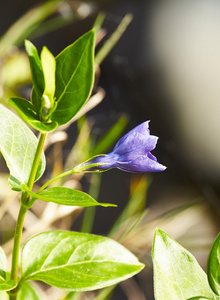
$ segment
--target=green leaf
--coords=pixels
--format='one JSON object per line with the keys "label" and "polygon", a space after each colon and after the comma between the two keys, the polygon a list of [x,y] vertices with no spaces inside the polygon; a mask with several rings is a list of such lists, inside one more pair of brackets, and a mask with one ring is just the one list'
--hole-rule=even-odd
{"label": "green leaf", "polygon": [[39,131],[43,132],[47,132],[55,130],[58,125],[56,122],[45,123],[41,122],[37,112],[35,106],[27,100],[19,97],[13,97],[8,100],[8,102],[17,112],[22,119],[29,125]]}
{"label": "green leaf", "polygon": [[195,297],[187,299],[188,300],[211,300],[211,298],[202,297],[198,296],[199,297]]}
{"label": "green leaf", "polygon": [[9,296],[7,292],[2,291],[2,293],[0,290],[0,299],[3,300],[9,300]]}
{"label": "green leaf", "polygon": [[21,287],[17,295],[17,300],[25,300],[23,299],[32,300],[41,300],[43,299],[41,295],[40,295],[38,291],[34,286],[27,282],[24,282]]}
{"label": "green leaf", "polygon": [[13,280],[6,280],[0,277],[0,291],[8,291],[14,289],[17,285],[17,283]]}
{"label": "green leaf", "polygon": [[44,95],[45,95],[50,99],[51,103],[51,107],[53,107],[54,98],[55,88],[55,74],[56,64],[55,59],[51,52],[46,48],[48,47],[43,47],[41,54],[41,60],[43,69],[45,84]]}
{"label": "green leaf", "polygon": [[41,97],[39,97],[34,86],[33,85],[31,96],[31,101],[34,106],[35,108],[36,106],[36,112],[37,110],[38,114],[40,114],[41,102]]}
{"label": "green leaf", "polygon": [[152,256],[153,256],[154,274],[154,280],[155,300],[165,300],[169,299],[176,300],[186,299],[198,296],[213,299],[217,299],[212,292],[209,286],[206,274],[199,265],[191,253],[190,253],[161,230],[157,229],[155,233]]}
{"label": "green leaf", "polygon": [[39,280],[62,289],[76,291],[85,291],[97,289],[112,285],[131,277],[139,272],[143,268],[143,264],[140,263],[137,258],[121,245],[114,241],[104,237],[76,232],[55,231],[52,231],[39,234],[29,240],[23,247],[21,263],[22,275],[22,281],[27,280]]}
{"label": "green leaf", "polygon": [[220,234],[219,234],[216,239],[211,249],[208,260],[207,267],[207,274],[210,286],[214,292],[218,295],[220,295],[220,252]]}
{"label": "green leaf", "polygon": [[113,206],[115,207],[117,205],[105,203],[99,203],[95,200],[89,195],[81,191],[76,190],[64,187],[51,187],[39,193],[35,194],[33,192],[33,196],[38,198],[47,202],[52,202],[63,205],[77,206],[84,207],[94,206],[98,206],[98,205],[106,207]]}
{"label": "green leaf", "polygon": [[[32,75],[33,85],[38,96],[39,102],[43,94],[45,88],[45,84],[43,70],[41,61],[39,57],[38,52],[36,48],[30,41],[26,40],[25,43],[25,48],[29,58],[31,70]],[[39,104],[38,102],[37,107],[39,110]]]}
{"label": "green leaf", "polygon": [[[33,160],[34,160],[35,151],[37,147],[38,141],[36,137],[30,129],[12,112],[2,105],[0,105],[0,150],[2,154],[5,159],[11,175],[19,180],[23,184],[27,184],[29,177]],[[43,153],[42,153],[40,161],[35,180],[39,179],[43,173],[45,168],[45,158]]]}
{"label": "green leaf", "polygon": [[[16,287],[17,283],[13,280],[7,280],[6,275],[7,277],[6,270],[7,260],[4,252],[2,248],[0,246],[0,291],[8,291]],[[1,296],[1,292],[0,294]],[[0,299],[2,299],[1,297]]]}
{"label": "green leaf", "polygon": [[51,116],[51,120],[56,122],[60,125],[64,124],[71,120],[86,102],[91,92],[94,79],[94,52],[95,32],[92,30],[85,34],[74,43],[62,51],[56,58],[56,89],[55,96],[57,103],[57,107]]}

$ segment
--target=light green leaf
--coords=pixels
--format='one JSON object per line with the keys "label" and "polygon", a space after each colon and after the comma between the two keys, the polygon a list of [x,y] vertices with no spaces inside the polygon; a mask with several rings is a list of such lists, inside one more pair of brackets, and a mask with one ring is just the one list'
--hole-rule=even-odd
{"label": "light green leaf", "polygon": [[[29,177],[33,160],[34,160],[35,151],[37,147],[38,141],[36,137],[30,129],[12,112],[2,105],[0,105],[0,150],[2,154],[5,159],[11,175],[19,180],[23,184],[27,184]],[[40,161],[35,180],[39,179],[43,173],[45,168],[45,158],[43,153]]]}
{"label": "light green leaf", "polygon": [[23,299],[32,300],[41,300],[43,299],[41,295],[40,295],[38,291],[34,286],[27,282],[24,282],[21,287],[17,295],[17,300],[25,300]]}
{"label": "light green leaf", "polygon": [[195,297],[187,299],[188,300],[211,300],[211,298],[201,297]]}
{"label": "light green leaf", "polygon": [[51,52],[46,48],[48,47],[43,47],[41,54],[41,59],[43,70],[45,83],[45,87],[44,92],[43,94],[49,98],[51,102],[51,107],[53,107],[54,100],[55,86],[55,74],[56,64],[55,59]]}
{"label": "light green leaf", "polygon": [[219,256],[220,250],[220,234],[219,234],[216,239],[213,245],[209,255],[207,267],[207,274],[209,282],[210,285],[213,291],[218,295],[220,295],[220,254]]}
{"label": "light green leaf", "polygon": [[9,300],[9,296],[7,292],[1,291],[0,292],[0,299],[3,300]]}
{"label": "light green leaf", "polygon": [[17,112],[22,119],[29,125],[42,133],[51,131],[55,130],[58,125],[56,122],[52,122],[46,123],[41,122],[37,112],[35,106],[27,100],[19,97],[13,97],[8,100],[8,102]]}
{"label": "light green leaf", "polygon": [[0,277],[0,291],[8,291],[14,289],[17,285],[17,283],[13,280],[6,280]]}
{"label": "light green leaf", "polygon": [[206,274],[199,265],[191,253],[190,253],[161,230],[157,229],[155,233],[152,256],[153,256],[154,274],[154,280],[155,300],[165,300],[169,299],[176,300],[185,300],[194,297],[203,297],[213,299],[220,299],[215,297],[209,286]]}
{"label": "light green leaf", "polygon": [[74,43],[62,51],[56,58],[56,89],[55,96],[57,103],[57,107],[51,116],[51,120],[56,122],[60,125],[64,124],[71,120],[86,102],[92,90],[94,75],[94,52],[95,32],[92,30],[82,36]]}
{"label": "light green leaf", "polygon": [[22,281],[27,280],[39,280],[62,289],[76,291],[85,291],[97,289],[112,285],[131,277],[139,272],[143,268],[143,264],[141,264],[135,256],[122,246],[116,242],[107,238],[99,236],[75,232],[55,231],[41,233],[30,239],[23,247],[21,263],[22,273]]}
{"label": "light green leaf", "polygon": [[99,203],[95,200],[89,195],[81,191],[76,190],[64,187],[51,187],[39,193],[35,194],[33,192],[33,196],[38,198],[47,202],[52,202],[63,205],[77,206],[84,207],[94,206],[98,206],[98,205],[106,207],[113,206],[115,207],[117,205],[105,203]]}

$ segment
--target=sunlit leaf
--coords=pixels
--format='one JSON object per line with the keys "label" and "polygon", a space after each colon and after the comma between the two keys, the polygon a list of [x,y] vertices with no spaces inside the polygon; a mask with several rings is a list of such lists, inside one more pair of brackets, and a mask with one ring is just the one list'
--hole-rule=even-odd
{"label": "sunlit leaf", "polygon": [[161,230],[157,229],[155,233],[152,257],[153,255],[154,273],[154,280],[155,300],[165,300],[169,299],[176,300],[184,300],[195,297],[201,297],[213,299],[217,299],[210,289],[206,275],[191,253],[190,253]]}
{"label": "sunlit leaf", "polygon": [[98,205],[106,207],[111,206],[117,206],[113,204],[103,203],[99,203],[95,200],[89,195],[81,191],[76,190],[64,187],[51,187],[39,193],[33,195],[39,199],[43,200],[47,202],[52,202],[63,205],[67,205],[84,207],[93,206],[98,206]]}
{"label": "sunlit leaf", "polygon": [[0,292],[0,299],[3,300],[9,300],[9,296],[7,292],[1,291]]}
{"label": "sunlit leaf", "polygon": [[187,299],[188,300],[212,300],[213,298],[199,297],[200,296],[196,297],[195,297]]}
{"label": "sunlit leaf", "polygon": [[51,106],[53,106],[53,101],[55,90],[55,74],[56,64],[55,59],[51,52],[46,48],[48,47],[43,47],[41,54],[41,60],[43,69],[45,84],[44,95],[45,95],[52,101]]}
{"label": "sunlit leaf", "polygon": [[5,280],[0,277],[0,291],[8,291],[14,289],[17,285],[17,283],[13,280]]}
{"label": "sunlit leaf", "polygon": [[25,300],[23,299],[32,300],[41,300],[43,299],[41,295],[40,295],[38,291],[33,285],[28,282],[24,282],[21,287],[17,295],[17,300]]}
{"label": "sunlit leaf", "polygon": [[[2,105],[0,105],[0,150],[5,159],[11,175],[19,180],[22,183],[27,185],[31,169],[31,168],[38,142],[37,138],[27,126],[13,113]],[[36,180],[40,178],[44,171],[45,167],[45,159],[44,154],[42,154],[36,176]]]}
{"label": "sunlit leaf", "polygon": [[112,285],[129,278],[139,272],[143,268],[143,264],[140,263],[135,256],[122,246],[114,241],[104,237],[93,235],[74,232],[55,231],[41,233],[30,239],[24,246],[22,253],[22,259],[21,263],[22,271],[22,280],[39,280],[62,289],[76,291],[84,291],[97,289]]}
{"label": "sunlit leaf", "polygon": [[8,103],[14,108],[15,108],[20,117],[29,125],[39,131],[43,132],[47,132],[55,130],[58,125],[56,122],[43,123],[40,119],[37,112],[35,110],[35,106],[27,100],[19,97],[13,97],[8,100]]}
{"label": "sunlit leaf", "polygon": [[94,48],[95,32],[92,30],[81,37],[74,43],[62,51],[56,58],[56,89],[55,96],[57,103],[57,107],[55,111],[51,116],[51,120],[56,122],[60,125],[64,124],[71,120],[85,103],[90,95],[92,89],[94,77]]}

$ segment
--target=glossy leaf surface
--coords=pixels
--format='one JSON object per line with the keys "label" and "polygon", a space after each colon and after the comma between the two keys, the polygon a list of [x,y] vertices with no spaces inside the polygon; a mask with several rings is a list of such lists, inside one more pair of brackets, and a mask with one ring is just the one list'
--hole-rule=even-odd
{"label": "glossy leaf surface", "polygon": [[22,253],[22,259],[21,263],[22,269],[22,280],[39,280],[62,289],[76,291],[85,291],[97,289],[112,285],[131,277],[137,273],[143,268],[143,264],[140,263],[135,256],[118,243],[114,241],[104,237],[93,235],[74,232],[55,231],[41,233],[30,239],[24,246]]}
{"label": "glossy leaf surface", "polygon": [[[38,142],[37,138],[29,128],[13,113],[2,105],[0,105],[0,150],[2,154],[5,159],[11,175],[19,180],[22,183],[27,185],[31,169],[31,168]],[[36,180],[40,178],[44,171],[45,167],[45,159],[44,154],[42,154],[36,176]]]}
{"label": "glossy leaf surface", "polygon": [[218,295],[220,295],[220,234],[219,234],[214,243],[210,252],[207,267],[207,274],[209,282],[210,285],[213,291]]}
{"label": "glossy leaf surface", "polygon": [[[33,85],[38,96],[39,101],[40,100],[45,88],[45,84],[43,70],[41,61],[39,57],[38,52],[36,48],[30,41],[26,40],[25,43],[25,48],[29,58],[32,76]],[[40,106],[40,103],[38,102],[36,106],[39,110]]]}
{"label": "glossy leaf surface", "polygon": [[41,122],[37,112],[36,113],[34,105],[27,100],[22,98],[17,97],[13,97],[8,100],[8,103],[14,108],[15,108],[20,117],[29,125],[39,131],[43,132],[47,132],[55,130],[58,125],[56,122],[45,123]]}
{"label": "glossy leaf surface", "polygon": [[113,204],[103,203],[99,203],[95,200],[89,195],[81,191],[76,190],[64,187],[51,187],[39,193],[35,194],[38,198],[47,202],[52,202],[63,205],[79,206],[82,207],[95,206],[100,205],[105,207],[112,206],[117,206]]}
{"label": "glossy leaf surface", "polygon": [[41,300],[43,299],[37,290],[33,285],[28,282],[24,282],[21,287],[21,288],[18,293],[17,298],[17,300],[25,300],[23,299],[32,300]]}
{"label": "glossy leaf surface", "polygon": [[176,300],[183,300],[195,297],[202,297],[210,299],[217,299],[210,289],[206,275],[191,253],[190,253],[161,230],[157,229],[155,233],[153,249],[154,279],[155,300],[165,300],[169,299]]}
{"label": "glossy leaf surface", "polygon": [[94,48],[95,32],[92,30],[81,37],[74,43],[62,51],[56,58],[56,89],[55,96],[57,103],[57,107],[55,111],[51,116],[51,120],[56,122],[60,125],[64,124],[71,120],[85,103],[90,95],[92,89],[94,77]]}

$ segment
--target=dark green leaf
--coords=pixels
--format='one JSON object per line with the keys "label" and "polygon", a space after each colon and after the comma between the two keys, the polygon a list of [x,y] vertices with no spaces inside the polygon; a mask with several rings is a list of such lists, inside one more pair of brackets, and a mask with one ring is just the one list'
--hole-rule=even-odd
{"label": "dark green leaf", "polygon": [[74,232],[56,231],[42,233],[30,239],[24,246],[22,253],[22,259],[21,263],[22,269],[22,280],[39,280],[62,289],[76,291],[85,291],[97,289],[112,285],[131,277],[137,273],[143,268],[143,264],[138,261],[137,258],[122,246],[116,242],[107,238],[93,235]]}
{"label": "dark green leaf", "polygon": [[[33,160],[34,160],[35,152],[37,147],[38,141],[36,137],[30,129],[13,113],[2,105],[0,105],[0,150],[2,154],[5,159],[11,175],[23,184],[27,184],[29,177]],[[43,153],[42,153],[39,165],[36,176],[36,180],[40,178],[44,171],[45,167],[45,158]]]}
{"label": "dark green leaf", "polygon": [[27,100],[22,98],[17,97],[13,97],[8,100],[8,103],[14,108],[15,108],[20,117],[29,125],[37,130],[42,132],[46,132],[55,130],[58,125],[56,122],[44,123],[40,121],[38,114],[35,109],[36,109],[34,105]]}
{"label": "dark green leaf", "polygon": [[25,43],[25,48],[29,58],[31,70],[32,75],[33,85],[35,88],[35,90],[39,98],[40,100],[42,96],[45,88],[44,76],[43,71],[42,64],[38,54],[38,52],[36,48],[30,41],[26,40]]}
{"label": "dark green leaf", "polygon": [[25,300],[23,299],[32,300],[41,300],[43,299],[37,290],[34,286],[27,282],[24,282],[21,287],[17,295],[17,300]]}
{"label": "dark green leaf", "polygon": [[213,245],[209,255],[207,267],[207,274],[209,282],[210,285],[213,291],[218,295],[220,295],[220,234],[219,234],[216,239]]}
{"label": "dark green leaf", "polygon": [[190,253],[161,230],[157,229],[155,233],[152,256],[153,256],[154,272],[154,280],[155,300],[165,300],[169,299],[176,300],[183,300],[197,296],[214,299],[217,299],[212,292],[209,286],[206,274],[199,265],[191,253]]}
{"label": "dark green leaf", "polygon": [[41,98],[37,93],[35,88],[34,85],[32,90],[31,97],[31,101],[34,106],[35,107],[37,112],[39,113],[37,114],[40,114],[41,102]]}
{"label": "dark green leaf", "polygon": [[64,124],[71,120],[86,102],[91,92],[93,84],[94,76],[94,46],[95,34],[94,29],[81,37],[76,42],[65,49],[57,56],[56,61],[56,89],[55,96],[57,103],[57,107],[55,111],[51,116],[51,120],[56,121],[60,125]]}

